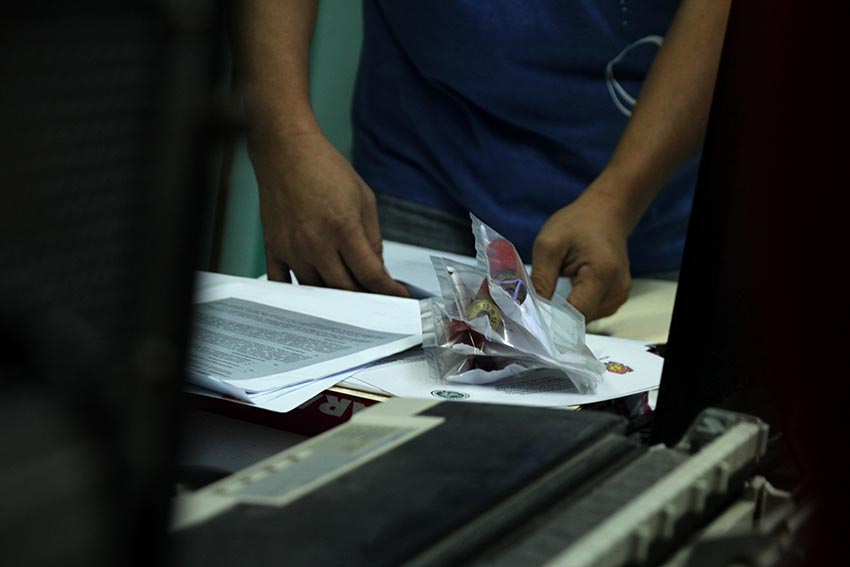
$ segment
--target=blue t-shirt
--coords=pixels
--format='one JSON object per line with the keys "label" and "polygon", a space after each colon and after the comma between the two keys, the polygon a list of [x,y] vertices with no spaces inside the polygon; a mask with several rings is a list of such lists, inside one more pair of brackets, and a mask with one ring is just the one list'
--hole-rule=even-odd
{"label": "blue t-shirt", "polygon": [[[422,0],[418,1],[364,0],[364,38],[353,110],[355,168],[374,190],[461,215],[471,211],[514,243],[525,261],[530,262],[533,241],[547,217],[575,199],[604,168],[625,126],[643,80],[678,4],[677,0],[657,0],[651,3],[628,0]],[[680,263],[698,163],[696,155],[675,174],[653,203],[628,241],[632,272],[638,274],[675,269]]]}

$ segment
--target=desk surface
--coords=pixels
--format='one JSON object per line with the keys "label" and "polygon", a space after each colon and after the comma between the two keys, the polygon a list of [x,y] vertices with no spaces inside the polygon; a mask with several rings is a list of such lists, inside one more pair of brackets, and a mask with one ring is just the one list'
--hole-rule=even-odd
{"label": "desk surface", "polygon": [[635,279],[628,300],[614,315],[594,321],[587,325],[587,332],[597,334],[633,339],[658,344],[667,342],[677,287],[677,282],[645,279]]}
{"label": "desk surface", "polygon": [[224,472],[235,472],[297,444],[308,437],[202,410],[186,408],[184,415],[184,426],[182,440],[182,449],[178,458],[178,465],[185,466],[203,467]]}

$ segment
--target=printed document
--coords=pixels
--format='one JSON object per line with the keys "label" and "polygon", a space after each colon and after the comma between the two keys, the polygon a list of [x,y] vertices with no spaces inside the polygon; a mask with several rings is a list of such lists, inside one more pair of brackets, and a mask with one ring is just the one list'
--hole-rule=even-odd
{"label": "printed document", "polygon": [[[270,401],[301,390],[312,392],[320,379],[324,388],[344,379],[367,364],[421,344],[421,329],[418,304],[415,300],[272,282],[201,272],[198,276],[188,367],[190,377],[196,385],[244,401]],[[279,407],[300,404],[294,399]]]}
{"label": "printed document", "polygon": [[404,335],[384,332],[344,324],[238,298],[230,297],[224,299],[197,304],[194,311],[189,366],[192,371],[219,377],[231,383],[304,369],[315,364],[358,353],[362,350],[383,345],[404,338]]}

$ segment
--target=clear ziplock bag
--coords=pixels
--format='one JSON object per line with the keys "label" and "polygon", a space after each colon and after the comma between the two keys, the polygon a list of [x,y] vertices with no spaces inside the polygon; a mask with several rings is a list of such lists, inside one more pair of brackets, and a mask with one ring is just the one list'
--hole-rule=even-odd
{"label": "clear ziplock bag", "polygon": [[514,245],[471,214],[477,252],[476,267],[445,258],[431,257],[441,289],[441,297],[422,302],[423,344],[432,370],[441,381],[479,384],[488,383],[532,369],[549,368],[562,370],[580,392],[593,392],[602,379],[604,367],[585,345],[584,317],[563,298],[557,297],[550,301],[537,296]]}

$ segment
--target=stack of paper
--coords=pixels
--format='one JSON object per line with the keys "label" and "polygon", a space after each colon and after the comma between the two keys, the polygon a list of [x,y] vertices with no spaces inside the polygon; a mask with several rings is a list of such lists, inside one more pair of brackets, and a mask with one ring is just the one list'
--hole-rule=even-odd
{"label": "stack of paper", "polygon": [[200,272],[198,276],[188,364],[189,376],[196,392],[229,397],[275,411],[287,412],[373,362],[421,344],[421,328],[418,302],[415,300],[279,283]]}

